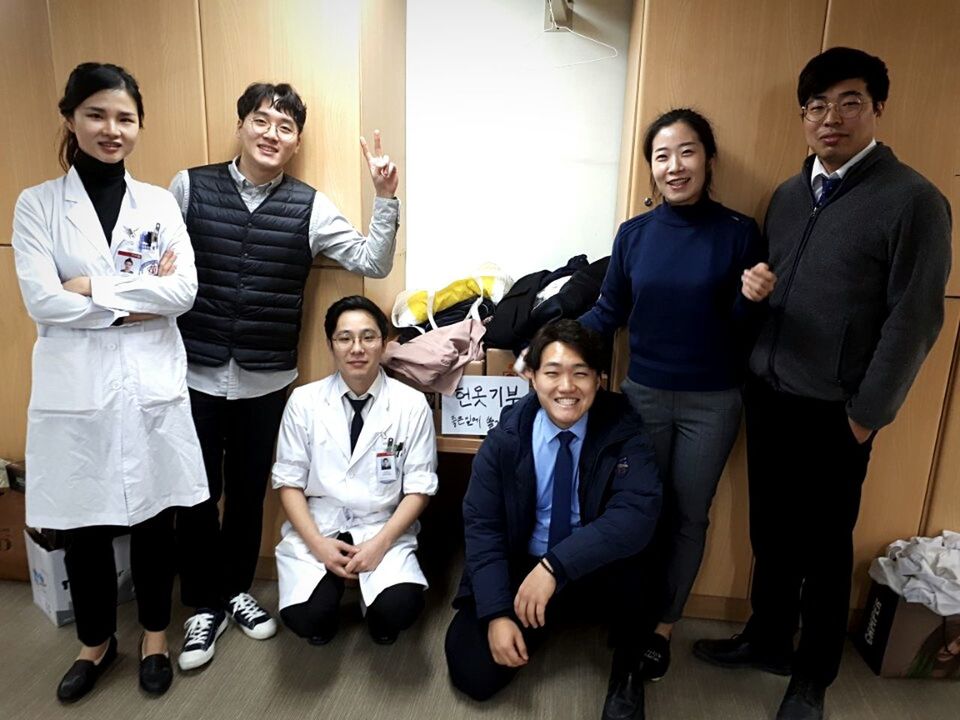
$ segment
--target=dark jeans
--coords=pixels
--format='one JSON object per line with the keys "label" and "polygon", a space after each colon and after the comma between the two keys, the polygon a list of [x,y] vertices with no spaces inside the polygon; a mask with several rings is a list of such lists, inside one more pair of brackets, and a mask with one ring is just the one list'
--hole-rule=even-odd
{"label": "dark jeans", "polygon": [[[237,400],[231,400],[190,390],[192,412],[204,459],[211,499],[192,507],[178,509],[176,523],[177,564],[181,579],[181,599],[185,606],[196,608],[220,608],[231,596],[248,591],[254,577],[262,533],[263,501],[273,460],[275,444],[286,400],[286,388],[260,397]],[[217,506],[222,494],[224,498],[222,520]]]}
{"label": "dark jeans", "polygon": [[170,508],[143,522],[130,527],[92,526],[73,529],[65,532],[65,563],[76,620],[77,637],[84,645],[92,647],[100,645],[116,632],[117,572],[113,548],[113,538],[125,532],[130,531],[131,571],[135,588],[139,622],[145,630],[157,632],[165,630],[170,622],[175,567],[170,549],[173,545],[174,533],[173,525],[174,509]]}
{"label": "dark jeans", "polygon": [[750,378],[745,391],[750,511],[750,536],[755,559],[751,596],[753,613],[745,631],[747,638],[776,652],[790,651],[799,623],[803,628],[794,659],[794,673],[828,686],[837,677],[847,628],[853,561],[853,532],[858,516],[862,485],[867,469],[873,438],[859,445],[851,432],[843,402],[826,402],[778,392],[757,378]]}
{"label": "dark jeans", "polygon": [[[521,630],[530,657],[539,649],[547,635],[571,620],[597,618],[609,622],[609,644],[619,652],[628,654],[639,649],[641,636],[650,629],[650,607],[645,606],[640,592],[645,574],[645,565],[640,556],[616,563],[569,584],[553,597],[547,605],[547,624],[540,629],[524,628],[511,612],[510,616]],[[489,699],[509,684],[520,669],[498,665],[493,658],[487,638],[488,623],[478,619],[472,599],[461,604],[447,631],[445,642],[446,659],[452,684],[471,698],[480,701]],[[515,594],[525,575],[512,578]],[[533,558],[527,569],[531,569],[538,559]]]}

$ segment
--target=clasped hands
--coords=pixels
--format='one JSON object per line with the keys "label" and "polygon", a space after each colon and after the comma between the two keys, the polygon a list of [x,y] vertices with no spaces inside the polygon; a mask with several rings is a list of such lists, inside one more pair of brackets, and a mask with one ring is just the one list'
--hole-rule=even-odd
{"label": "clasped hands", "polygon": [[378,567],[389,547],[378,534],[366,541],[357,545],[350,544],[335,538],[321,537],[310,546],[311,552],[326,568],[330,572],[344,579],[358,579],[360,573],[372,571]]}
{"label": "clasped hands", "polygon": [[[546,621],[545,613],[546,607],[556,590],[556,580],[550,571],[541,564],[537,564],[524,579],[514,600],[514,611],[524,628],[539,628],[544,626]],[[494,660],[497,664],[509,667],[519,667],[526,664],[529,659],[527,648],[520,628],[511,617],[499,617],[491,621],[488,626],[488,643]]]}

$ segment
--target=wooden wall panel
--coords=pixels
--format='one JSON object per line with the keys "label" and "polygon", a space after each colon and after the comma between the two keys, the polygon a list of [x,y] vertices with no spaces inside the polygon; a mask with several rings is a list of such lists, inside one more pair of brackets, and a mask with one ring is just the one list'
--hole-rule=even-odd
{"label": "wooden wall panel", "polygon": [[260,81],[292,84],[307,105],[307,119],[299,152],[288,168],[290,173],[324,192],[356,227],[361,227],[360,169],[360,3],[331,0],[286,0],[282,5],[254,0],[200,0],[200,10],[210,163],[230,159],[239,152],[235,134],[237,124],[236,101],[248,84]]}
{"label": "wooden wall panel", "polygon": [[4,246],[0,248],[0,330],[0,375],[4,379],[0,386],[0,406],[2,413],[0,424],[0,457],[11,460],[20,460],[24,458],[27,407],[31,388],[31,364],[32,350],[36,335],[35,325],[27,314],[22,302],[14,264],[14,253],[12,247]]}
{"label": "wooden wall panel", "polygon": [[947,294],[956,297],[960,295],[960,224],[955,220],[960,208],[960,143],[956,139],[956,124],[960,111],[960,93],[957,80],[960,75],[960,4],[953,0],[923,0],[906,4],[897,0],[831,0],[827,20],[824,47],[847,46],[859,48],[882,58],[888,67],[891,81],[890,97],[878,126],[878,139],[889,144],[900,159],[930,179],[950,200],[955,216],[953,231],[954,263]]}
{"label": "wooden wall panel", "polygon": [[889,543],[898,539],[912,537],[920,532],[923,511],[945,399],[947,384],[960,324],[960,300],[949,299],[946,303],[946,316],[941,334],[926,360],[896,420],[878,434],[872,451],[869,469],[864,485],[859,520],[854,537],[855,565],[851,606],[863,607],[869,585],[867,570],[871,560],[883,552]]}
{"label": "wooden wall panel", "polygon": [[[795,0],[761,3],[751,0],[703,0],[699,2],[677,2],[673,0],[646,0],[643,27],[637,120],[632,141],[637,150],[633,158],[628,216],[643,212],[643,199],[650,194],[649,171],[640,147],[645,126],[659,114],[675,107],[692,107],[704,113],[712,122],[720,149],[714,180],[714,196],[723,203],[760,220],[775,186],[798,170],[807,152],[795,100],[795,81],[801,66],[820,49],[827,0]],[[627,131],[623,142],[631,141]]]}
{"label": "wooden wall panel", "polygon": [[[385,150],[399,169],[400,179],[397,195],[402,205],[405,201],[405,173],[407,168],[405,147],[406,41],[406,0],[367,0],[362,3],[360,86],[360,113],[362,133],[371,143],[374,129],[381,129]],[[405,226],[401,208],[401,221],[397,237],[393,268],[389,275],[382,279],[365,279],[363,294],[373,300],[390,316],[396,295],[406,287],[406,249]],[[375,192],[364,163],[361,163],[362,219],[366,224],[372,214]]]}
{"label": "wooden wall panel", "polygon": [[206,162],[206,140],[204,126],[204,99],[201,69],[199,23],[197,0],[127,0],[121,3],[110,3],[97,0],[48,0],[56,88],[62,88],[71,70],[80,62],[97,61],[118,63],[129,70],[139,81],[145,104],[145,126],[136,149],[127,162],[130,172],[139,179],[166,187],[177,170]]}
{"label": "wooden wall panel", "polygon": [[3,171],[0,175],[0,245],[10,245],[13,211],[17,197],[23,189],[59,175],[60,171],[56,156],[60,123],[56,105],[59,98],[54,81],[46,5],[35,0],[5,0],[0,6],[0,64],[5,69],[0,74],[0,97],[15,99],[16,107],[0,115],[0,134],[3,138]]}
{"label": "wooden wall panel", "polygon": [[[960,339],[955,349],[952,376],[939,437],[937,457],[928,492],[928,504],[922,534],[928,536],[939,535],[944,529],[960,533]],[[960,302],[952,299],[947,302],[953,304]]]}

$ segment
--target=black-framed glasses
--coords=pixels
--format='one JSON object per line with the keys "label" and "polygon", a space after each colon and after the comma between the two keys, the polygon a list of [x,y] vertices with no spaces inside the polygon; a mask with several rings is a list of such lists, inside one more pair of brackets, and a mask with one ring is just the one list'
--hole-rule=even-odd
{"label": "black-framed glasses", "polygon": [[370,348],[378,344],[381,339],[381,335],[370,332],[365,332],[359,335],[355,335],[348,333],[343,333],[336,335],[332,339],[333,343],[342,349],[351,349],[358,340],[363,347]]}
{"label": "black-framed glasses", "polygon": [[869,104],[871,101],[858,95],[851,95],[834,102],[829,102],[817,99],[811,101],[801,107],[801,115],[804,119],[814,122],[820,122],[824,120],[831,107],[835,110],[840,117],[847,119],[852,119],[860,116],[865,105]]}

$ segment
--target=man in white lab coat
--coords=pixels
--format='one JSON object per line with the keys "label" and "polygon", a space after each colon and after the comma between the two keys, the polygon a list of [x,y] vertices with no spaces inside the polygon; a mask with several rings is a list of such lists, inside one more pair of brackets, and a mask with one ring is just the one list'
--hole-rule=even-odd
{"label": "man in white lab coat", "polygon": [[325,317],[325,330],[338,372],[293,391],[283,416],[272,479],[289,520],[282,529],[283,538],[276,548],[281,618],[294,633],[317,645],[327,644],[337,631],[339,604],[347,581],[358,581],[370,635],[379,644],[393,644],[399,632],[411,626],[423,608],[423,591],[428,585],[416,558],[418,518],[437,489],[436,445],[432,414],[423,394],[386,376],[380,368],[388,319],[373,302],[357,295],[334,302]]}
{"label": "man in white lab coat", "polygon": [[[277,432],[290,385],[297,378],[297,352],[306,287],[314,256],[321,254],[364,276],[383,277],[391,270],[399,212],[397,168],[381,153],[379,132],[375,131],[373,152],[360,140],[377,195],[367,237],[356,230],[325,195],[283,171],[300,148],[307,107],[289,84],[254,83],[237,99],[237,135],[241,154],[233,160],[180,171],[169,188],[180,205],[196,254],[198,287],[196,304],[178,321],[188,359],[187,379],[194,421],[204,456],[211,496],[208,502],[177,513],[177,548],[182,602],[196,611],[187,622],[180,669],[198,668],[213,658],[216,638],[225,630],[229,616],[246,635],[262,641],[276,632],[276,623],[250,593],[261,542],[263,506]],[[217,503],[223,495],[222,519]]]}

